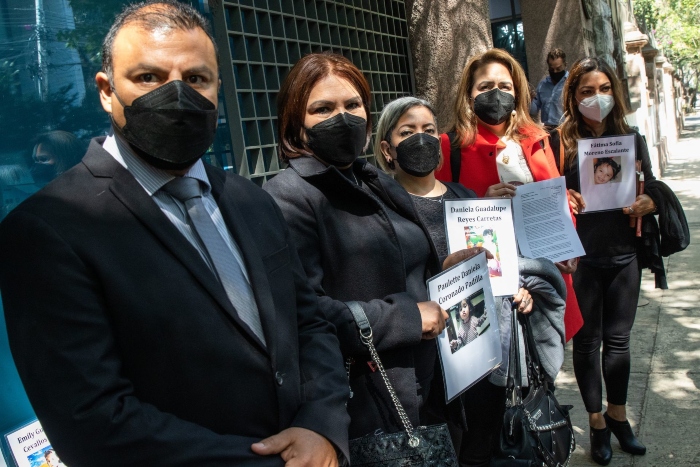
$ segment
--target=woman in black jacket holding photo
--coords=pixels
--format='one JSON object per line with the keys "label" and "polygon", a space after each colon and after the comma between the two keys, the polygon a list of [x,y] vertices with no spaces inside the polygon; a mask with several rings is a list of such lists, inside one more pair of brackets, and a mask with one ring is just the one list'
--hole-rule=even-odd
{"label": "woman in black jacket holding photo", "polygon": [[348,410],[351,417],[350,439],[380,430],[386,433],[402,431],[403,427],[384,383],[360,338],[353,316],[344,301],[360,301],[373,329],[373,341],[401,402],[414,426],[424,425],[424,406],[434,374],[437,352],[434,339],[444,328],[447,314],[436,302],[428,301],[425,280],[442,270],[437,255],[406,191],[390,177],[358,157],[367,145],[371,132],[369,85],[360,71],[344,57],[331,54],[311,54],[302,58],[289,73],[278,96],[278,131],[281,155],[290,165],[263,187],[274,197],[288,223],[306,273],[319,298],[319,304],[336,328],[342,351],[349,363],[348,369],[352,394],[348,402]]}
{"label": "woman in black jacket holding photo", "polygon": [[[611,432],[616,436],[623,450],[632,454],[643,455],[647,450],[636,437],[627,419],[626,406],[630,369],[630,336],[635,317],[641,282],[641,268],[637,259],[635,229],[630,226],[630,218],[634,219],[656,212],[655,202],[646,194],[639,195],[632,205],[618,210],[585,214],[585,202],[580,194],[577,145],[580,138],[635,134],[636,158],[647,181],[654,180],[648,150],[642,136],[627,125],[621,85],[612,69],[602,59],[586,58],[575,63],[569,73],[564,92],[565,121],[557,131],[552,132],[552,148],[556,161],[563,170],[577,217],[577,230],[586,253],[573,276],[573,282],[584,320],[583,328],[574,336],[573,362],[577,381],[589,417],[592,458],[601,465],[609,464],[612,455],[610,440]],[[607,392],[607,411],[602,414],[602,383],[604,379]],[[603,345],[602,368],[600,353],[601,340]]]}

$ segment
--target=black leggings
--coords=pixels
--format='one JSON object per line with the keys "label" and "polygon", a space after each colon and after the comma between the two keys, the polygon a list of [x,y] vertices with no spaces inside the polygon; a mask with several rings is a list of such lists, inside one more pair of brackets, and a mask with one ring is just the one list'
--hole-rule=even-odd
{"label": "black leggings", "polygon": [[591,413],[602,412],[602,392],[600,346],[602,338],[603,350],[602,377],[606,380],[607,402],[618,405],[626,405],[630,368],[630,334],[635,318],[641,283],[641,272],[636,258],[625,266],[609,268],[590,267],[580,263],[573,277],[573,284],[584,321],[584,325],[573,339],[573,362],[576,379],[587,411]]}

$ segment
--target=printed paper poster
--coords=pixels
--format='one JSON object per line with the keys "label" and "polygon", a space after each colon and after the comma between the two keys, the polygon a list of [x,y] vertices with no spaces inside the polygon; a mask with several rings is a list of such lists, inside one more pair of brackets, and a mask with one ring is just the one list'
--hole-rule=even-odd
{"label": "printed paper poster", "polygon": [[578,151],[579,171],[581,194],[586,204],[585,210],[582,214],[593,212],[623,208],[632,204],[636,198],[636,162],[635,134],[597,138],[590,138],[578,140]]}
{"label": "printed paper poster", "polygon": [[514,295],[518,290],[518,268],[517,249],[514,231],[511,203],[511,199],[496,199],[487,198],[477,199],[444,200],[446,233],[449,253],[472,247],[483,247],[491,253],[493,259],[488,260],[488,269],[494,296]]}
{"label": "printed paper poster", "polygon": [[51,445],[44,432],[39,421],[37,420],[6,434],[5,437],[10,450],[10,455],[17,467],[65,467],[65,465],[60,459],[57,453],[52,449]]}
{"label": "printed paper poster", "polygon": [[429,298],[437,303],[450,314],[445,329],[437,339],[445,386],[446,400],[449,402],[500,365],[502,356],[499,330],[494,298],[492,293],[485,252],[456,265],[427,281]]}

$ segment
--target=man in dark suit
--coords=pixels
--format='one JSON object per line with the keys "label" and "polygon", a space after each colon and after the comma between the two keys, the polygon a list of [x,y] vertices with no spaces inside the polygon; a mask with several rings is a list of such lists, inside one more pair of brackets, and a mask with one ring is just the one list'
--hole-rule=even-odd
{"label": "man in dark suit", "polygon": [[[199,158],[213,140],[217,118],[218,67],[215,46],[204,19],[188,5],[167,2],[132,6],[117,18],[103,45],[103,71],[96,76],[102,104],[113,120],[113,135],[93,140],[83,160],[13,211],[0,226],[0,283],[12,353],[32,406],[61,459],[72,467],[97,465],[124,466],[338,465],[337,452],[347,456],[348,416],[345,407],[348,387],[334,330],[321,316],[280,211],[270,197],[250,181],[203,164]],[[196,190],[196,195],[180,196],[182,182]]]}

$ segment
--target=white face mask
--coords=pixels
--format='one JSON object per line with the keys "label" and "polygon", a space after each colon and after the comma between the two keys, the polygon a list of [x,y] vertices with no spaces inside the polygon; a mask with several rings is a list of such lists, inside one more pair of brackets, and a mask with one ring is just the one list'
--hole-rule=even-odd
{"label": "white face mask", "polygon": [[601,122],[606,118],[613,108],[615,104],[613,95],[597,94],[584,99],[579,103],[578,108],[582,115],[594,121]]}

